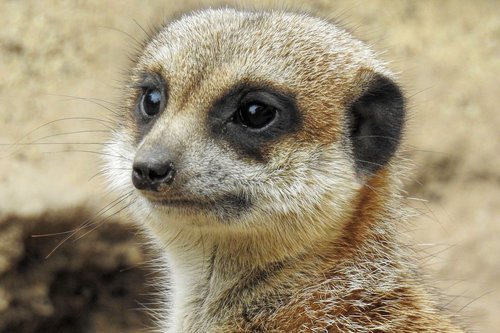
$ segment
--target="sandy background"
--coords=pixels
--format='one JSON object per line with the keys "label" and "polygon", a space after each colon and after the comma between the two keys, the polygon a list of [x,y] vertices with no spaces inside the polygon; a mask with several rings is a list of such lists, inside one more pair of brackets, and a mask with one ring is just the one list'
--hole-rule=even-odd
{"label": "sandy background", "polygon": [[[127,55],[134,51],[135,39],[141,40],[145,35],[136,22],[147,28],[178,10],[195,7],[201,2],[183,1],[182,5],[173,5],[166,1],[16,1],[2,0],[0,7],[0,332],[137,332],[150,324],[143,309],[153,307],[151,272],[145,263],[152,257],[140,247],[141,238],[122,214],[114,214],[122,208],[119,203],[103,210],[114,198],[105,191],[99,170],[99,148],[105,138],[107,108],[119,102],[119,90],[122,70],[128,67]],[[407,133],[406,156],[414,161],[414,172],[407,185],[409,202],[420,210],[409,233],[422,255],[424,266],[437,287],[449,296],[450,306],[461,313],[475,332],[497,332],[500,325],[500,102],[500,1],[308,1],[302,7],[326,16],[337,17],[359,37],[373,44],[400,74],[400,80],[410,98],[411,117]],[[64,236],[36,237],[31,236],[72,230],[87,221],[89,225],[46,258]]]}

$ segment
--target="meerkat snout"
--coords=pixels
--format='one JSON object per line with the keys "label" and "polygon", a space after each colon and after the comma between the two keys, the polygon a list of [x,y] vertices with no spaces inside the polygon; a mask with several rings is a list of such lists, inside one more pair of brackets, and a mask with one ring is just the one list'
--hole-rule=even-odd
{"label": "meerkat snout", "polygon": [[149,150],[145,152],[141,151],[136,156],[133,165],[132,178],[132,182],[137,189],[158,192],[162,186],[169,186],[174,180],[176,172],[174,163],[162,154],[158,154],[156,150]]}

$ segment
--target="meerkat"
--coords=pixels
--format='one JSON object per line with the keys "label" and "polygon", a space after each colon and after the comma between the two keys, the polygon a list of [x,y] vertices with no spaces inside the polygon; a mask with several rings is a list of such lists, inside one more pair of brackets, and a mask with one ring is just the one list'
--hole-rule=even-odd
{"label": "meerkat", "polygon": [[225,8],[204,10],[188,14],[162,27],[148,40],[133,67],[125,89],[124,104],[107,148],[106,170],[112,187],[129,192],[132,197],[130,211],[162,251],[168,264],[168,313],[160,320],[163,332],[463,332],[423,283],[409,249],[399,239],[400,229],[407,218],[401,200],[397,153],[405,121],[405,99],[394,75],[368,46],[334,23],[306,14],[275,10],[251,11]]}

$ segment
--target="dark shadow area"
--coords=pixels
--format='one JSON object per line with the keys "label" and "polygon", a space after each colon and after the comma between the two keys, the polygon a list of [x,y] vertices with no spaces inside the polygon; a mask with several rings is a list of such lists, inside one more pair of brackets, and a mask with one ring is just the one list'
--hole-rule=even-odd
{"label": "dark shadow area", "polygon": [[116,221],[107,221],[91,232],[76,240],[68,240],[47,258],[46,257],[66,235],[41,237],[33,237],[33,235],[55,233],[75,229],[88,219],[90,215],[80,212],[67,212],[30,219],[11,217],[0,222],[0,306],[0,333],[62,332],[82,333],[86,332],[132,332],[145,331],[152,326],[152,321],[145,309],[155,301],[154,273],[145,264],[149,259],[145,250],[139,245],[141,241],[140,236],[133,232],[132,227]]}

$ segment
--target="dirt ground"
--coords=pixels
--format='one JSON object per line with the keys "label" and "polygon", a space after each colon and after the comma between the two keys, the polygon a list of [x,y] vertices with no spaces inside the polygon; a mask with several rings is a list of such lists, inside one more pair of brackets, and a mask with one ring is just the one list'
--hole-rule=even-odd
{"label": "dirt ground", "polygon": [[[183,1],[179,6],[166,1],[23,1],[3,0],[0,6],[0,332],[138,332],[151,324],[143,309],[154,307],[154,278],[146,263],[153,257],[141,247],[141,237],[124,214],[119,214],[120,205],[111,205],[114,196],[106,192],[100,169],[99,150],[106,137],[106,116],[119,100],[122,74],[138,40],[145,38],[142,28],[157,24],[176,12],[218,2]],[[500,106],[500,1],[344,1],[312,0],[305,3],[285,1],[279,3],[339,19],[360,38],[369,41],[400,74],[400,80],[409,98],[411,116],[404,153],[415,165],[407,182],[409,202],[419,210],[408,233],[420,252],[429,277],[475,332],[497,332],[500,325]],[[87,222],[75,236],[51,253],[66,234],[41,237],[35,236],[72,230]],[[259,1],[242,3],[269,5],[274,2]]]}

